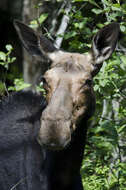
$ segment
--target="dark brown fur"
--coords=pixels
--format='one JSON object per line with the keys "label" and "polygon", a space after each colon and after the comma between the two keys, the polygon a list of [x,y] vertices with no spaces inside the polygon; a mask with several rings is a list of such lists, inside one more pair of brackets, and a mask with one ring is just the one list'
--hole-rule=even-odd
{"label": "dark brown fur", "polygon": [[[99,71],[102,65],[103,61],[109,58],[114,50],[117,42],[119,30],[119,26],[116,22],[106,26],[95,35],[92,41],[92,47],[89,53],[84,54],[64,52],[55,48],[45,37],[41,37],[26,25],[16,20],[15,25],[16,29],[23,44],[26,49],[33,56],[40,60],[46,59],[50,65],[50,69],[47,69],[43,76],[43,83],[47,94],[46,98],[48,104],[41,116],[41,125],[38,137],[38,141],[42,147],[44,147],[46,157],[45,160],[45,168],[43,168],[44,173],[47,178],[47,184],[49,185],[49,189],[54,190],[60,189],[61,190],[82,190],[82,186],[80,174],[80,169],[83,156],[83,151],[85,143],[87,128],[87,122],[94,112],[95,106],[95,99],[92,82],[94,77]],[[60,152],[55,152],[56,149]]]}

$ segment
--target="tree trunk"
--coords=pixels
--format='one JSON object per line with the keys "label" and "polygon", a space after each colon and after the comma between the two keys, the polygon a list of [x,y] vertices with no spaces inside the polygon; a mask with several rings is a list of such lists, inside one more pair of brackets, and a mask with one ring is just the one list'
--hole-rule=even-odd
{"label": "tree trunk", "polygon": [[[37,61],[31,56],[29,56],[29,54],[25,51],[27,50],[23,50],[23,71],[24,81],[27,83],[33,84],[32,85],[31,89],[34,90],[35,90],[35,85],[37,82],[39,75],[38,73],[40,73]],[[36,18],[37,18],[38,10],[35,6],[36,5],[42,1],[39,0],[24,0],[23,3],[23,9],[22,14],[23,22],[27,24],[29,24],[29,22]]]}

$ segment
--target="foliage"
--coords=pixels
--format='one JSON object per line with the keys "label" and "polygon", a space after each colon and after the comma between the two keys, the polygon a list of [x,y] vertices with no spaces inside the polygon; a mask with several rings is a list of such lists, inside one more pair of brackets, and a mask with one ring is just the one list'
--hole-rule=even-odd
{"label": "foliage", "polygon": [[14,82],[14,86],[12,86],[8,87],[8,91],[19,91],[24,89],[25,88],[29,88],[31,85],[24,82],[25,81],[21,78],[19,79],[15,79]]}
{"label": "foliage", "polygon": [[16,59],[17,58],[13,57],[11,59],[10,55],[13,49],[11,45],[6,45],[6,47],[7,53],[5,53],[1,51],[0,52],[0,65],[4,66],[8,71],[9,68],[9,64],[14,62]]}
{"label": "foliage", "polygon": [[38,28],[41,24],[42,25],[43,22],[47,19],[48,15],[46,12],[45,14],[41,14],[37,19],[31,21],[29,26],[34,29]]}
{"label": "foliage", "polygon": [[[90,129],[89,127],[85,156],[84,154],[84,159],[81,172],[83,177],[83,183],[86,190],[90,190],[94,189],[101,190],[115,190],[119,189],[121,190],[125,189],[126,185],[126,166],[125,162],[126,158],[126,143],[125,139],[126,133],[126,104],[125,100],[126,96],[126,84],[125,86],[126,77],[125,73],[126,69],[126,56],[123,51],[124,50],[126,51],[125,47],[121,49],[119,45],[117,51],[112,57],[109,61],[105,62],[101,70],[94,80],[94,88],[96,95],[96,111],[95,115],[90,122]],[[94,34],[102,27],[107,24],[111,22],[120,22],[120,28],[123,33],[126,34],[126,24],[125,20],[126,12],[126,3],[122,3],[119,1],[108,1],[104,0],[98,1],[90,0],[92,1],[82,0],[73,0],[72,9],[69,15],[70,21],[67,31],[64,36],[63,48],[69,51],[82,52],[80,53],[86,52],[90,49],[91,45],[91,39]],[[124,35],[122,42],[124,44],[126,38]]]}
{"label": "foliage", "polygon": [[13,50],[13,47],[9,44],[10,45],[6,45],[6,47],[5,47],[7,51],[7,52],[0,51],[0,63],[1,67],[2,67],[5,69],[4,72],[3,82],[1,79],[0,82],[0,96],[4,94],[5,92],[6,91],[7,91],[6,85],[7,73],[9,69],[9,65],[15,61],[16,59],[15,57],[11,57],[11,54]]}
{"label": "foliage", "polygon": [[[83,181],[85,189],[88,190],[94,188],[98,190],[114,190],[118,189],[123,190],[126,186],[126,180],[125,182],[126,174],[126,165],[124,161],[124,156],[126,153],[124,150],[126,147],[125,137],[126,135],[126,107],[125,102],[126,92],[122,90],[124,88],[126,79],[125,75],[126,65],[126,56],[121,53],[113,54],[112,59],[105,63],[98,75],[95,78],[94,83],[94,87],[96,95],[97,103],[96,107],[97,109],[94,117],[93,117],[91,122],[95,122],[91,126],[88,133],[88,142],[86,146],[85,158],[83,163],[82,170]],[[105,114],[103,114],[103,107],[102,102],[106,100],[107,104],[107,109]],[[113,102],[116,103],[118,102],[117,106],[114,107]]]}
{"label": "foliage", "polygon": [[14,78],[13,83],[15,85],[7,87],[6,83],[6,79],[7,80],[9,76],[8,72],[10,64],[14,63],[16,59],[16,57],[13,57],[11,56],[13,49],[12,45],[8,44],[10,45],[6,45],[6,47],[5,47],[7,51],[7,52],[0,51],[0,64],[4,69],[4,78],[3,82],[1,79],[0,82],[0,96],[2,96],[6,93],[5,92],[8,94],[9,92],[7,91],[18,91],[23,89],[26,88],[30,87],[30,84],[28,84],[24,83],[23,79],[21,78],[15,79]]}

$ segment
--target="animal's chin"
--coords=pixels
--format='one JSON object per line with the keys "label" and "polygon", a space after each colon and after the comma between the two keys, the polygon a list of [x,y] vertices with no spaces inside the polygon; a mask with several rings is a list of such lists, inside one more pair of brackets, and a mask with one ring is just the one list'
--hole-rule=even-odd
{"label": "animal's chin", "polygon": [[[60,151],[65,149],[69,146],[71,142],[71,138],[73,133],[73,130],[70,130],[69,136],[65,139],[62,137],[62,138],[58,138],[54,140],[51,140],[51,138],[47,138],[47,139],[42,136],[39,134],[37,140],[38,142],[42,147],[52,151]],[[74,128],[72,126],[71,125],[70,129]],[[61,135],[59,136],[61,137]],[[42,132],[41,133],[42,135]]]}
{"label": "animal's chin", "polygon": [[37,139],[39,144],[42,146],[40,147],[42,147],[49,150],[54,151],[61,151],[65,149],[67,148],[65,147],[68,147],[70,143],[70,140],[69,142],[65,142],[63,145],[52,143],[48,144],[47,142],[46,144],[40,141],[40,139]]}
{"label": "animal's chin", "polygon": [[72,124],[71,120],[59,120],[55,122],[54,121],[41,119],[41,126],[40,130],[38,134],[38,139],[37,137],[38,142],[41,146],[46,148],[47,149],[57,151],[65,149],[70,143],[71,141],[71,136],[74,130]]}
{"label": "animal's chin", "polygon": [[54,144],[51,145],[51,146],[47,144],[43,144],[41,145],[42,147],[52,151],[61,151],[65,149],[67,149],[65,148],[69,146],[70,142],[68,143],[67,143],[62,146],[58,146]]}

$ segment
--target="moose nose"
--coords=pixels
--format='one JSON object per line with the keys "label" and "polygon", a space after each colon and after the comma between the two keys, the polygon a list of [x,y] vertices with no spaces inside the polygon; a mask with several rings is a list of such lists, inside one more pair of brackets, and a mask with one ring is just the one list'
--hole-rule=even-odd
{"label": "moose nose", "polygon": [[38,140],[39,144],[53,150],[59,150],[64,148],[71,140],[71,129],[70,131],[71,122],[69,119],[68,121],[62,120],[55,121],[53,120],[44,120],[42,117],[41,122],[41,127],[38,136]]}
{"label": "moose nose", "polygon": [[48,148],[52,150],[61,150],[65,148],[68,143],[69,145],[69,143],[71,139],[72,138],[69,138],[65,139],[61,139],[60,142],[57,143],[57,142],[50,141],[52,142],[48,143]]}
{"label": "moose nose", "polygon": [[41,138],[41,137],[39,134],[37,141],[38,139],[39,144],[42,146],[47,148],[51,150],[61,150],[65,148],[70,142],[71,140],[71,136],[63,138],[62,137],[59,139],[55,139],[51,138],[47,139]]}

